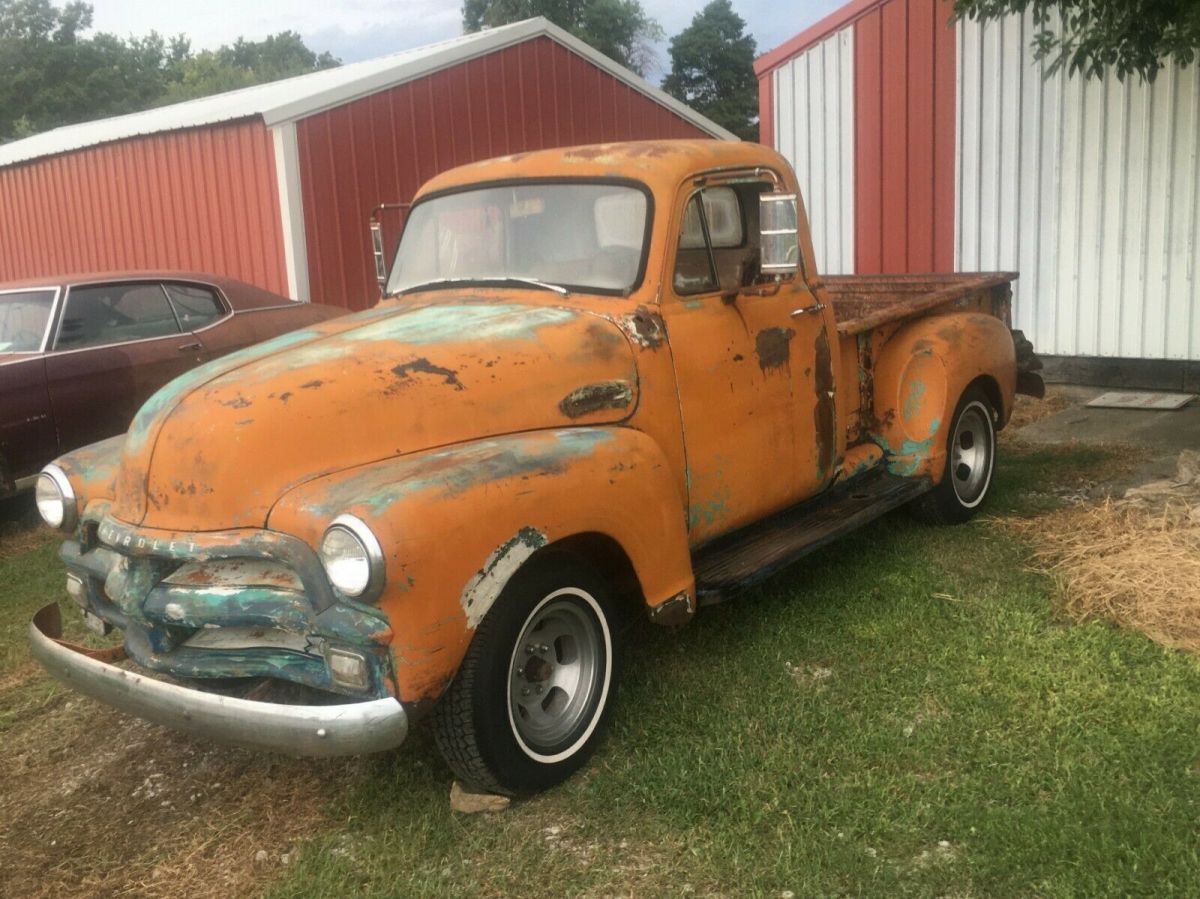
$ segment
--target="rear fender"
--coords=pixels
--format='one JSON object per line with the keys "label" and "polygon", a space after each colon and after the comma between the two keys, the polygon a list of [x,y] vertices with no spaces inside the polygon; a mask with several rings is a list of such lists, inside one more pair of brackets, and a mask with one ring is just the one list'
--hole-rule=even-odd
{"label": "rear fender", "polygon": [[898,330],[883,347],[874,370],[874,385],[872,438],[884,450],[889,471],[897,476],[928,477],[936,484],[944,474],[947,434],[958,400],[969,385],[980,379],[998,413],[997,427],[1004,425],[1011,413],[1016,383],[1015,347],[1009,330],[999,319],[984,314],[963,312],[922,318]]}
{"label": "rear fender", "polygon": [[393,650],[400,696],[407,702],[436,698],[454,676],[475,630],[514,573],[538,551],[577,534],[605,534],[626,552],[648,609],[694,607],[694,588],[683,503],[659,446],[643,432],[621,427],[590,427],[533,432],[473,442],[384,461],[312,481],[291,491],[273,508],[268,526],[318,545],[324,530],[336,515],[347,513],[362,519],[380,540],[387,562],[386,586],[379,602],[394,630]]}

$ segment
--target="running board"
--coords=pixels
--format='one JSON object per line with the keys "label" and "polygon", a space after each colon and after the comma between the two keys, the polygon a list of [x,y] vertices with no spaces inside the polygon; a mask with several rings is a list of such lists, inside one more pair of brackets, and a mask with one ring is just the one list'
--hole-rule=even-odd
{"label": "running board", "polygon": [[697,594],[702,605],[719,602],[724,594],[760,582],[782,568],[909,501],[930,488],[927,479],[903,478],[876,471],[829,490],[816,498],[791,507],[764,520],[722,537],[700,548],[692,557],[697,583]]}

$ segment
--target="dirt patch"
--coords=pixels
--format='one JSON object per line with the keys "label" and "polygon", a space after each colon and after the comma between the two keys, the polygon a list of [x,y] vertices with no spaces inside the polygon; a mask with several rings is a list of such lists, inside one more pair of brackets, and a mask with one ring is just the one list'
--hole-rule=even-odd
{"label": "dirt patch", "polygon": [[1060,387],[1047,385],[1046,396],[1042,399],[1021,395],[1016,396],[1012,415],[1005,431],[1014,431],[1027,425],[1069,408],[1075,401]]}
{"label": "dirt patch", "polygon": [[[256,895],[295,858],[298,845],[325,823],[324,803],[364,774],[364,760],[292,760],[201,743],[61,691],[26,701],[37,711],[6,731],[0,745],[0,842],[5,848],[5,862],[0,868],[0,894],[9,897],[177,896],[204,897]],[[1,697],[6,704],[19,698],[10,692]]]}
{"label": "dirt patch", "polygon": [[1106,619],[1144,633],[1165,645],[1200,653],[1200,452],[1186,451],[1180,456],[1176,478],[1130,488],[1121,499],[1108,499],[1098,505],[1078,505],[1035,519],[1008,523],[1038,543],[1033,566],[1053,576],[1058,584],[1063,610],[1072,620]]}

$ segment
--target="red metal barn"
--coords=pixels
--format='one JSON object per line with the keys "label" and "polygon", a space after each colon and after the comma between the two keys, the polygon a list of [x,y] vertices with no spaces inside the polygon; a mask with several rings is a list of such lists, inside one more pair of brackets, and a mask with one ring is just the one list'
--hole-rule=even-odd
{"label": "red metal barn", "polygon": [[917,272],[933,270],[1018,270],[1013,323],[1027,333],[1047,360],[1074,379],[1200,390],[1200,67],[1166,66],[1152,85],[1133,78],[1082,79],[1035,60],[1029,43],[1037,29],[1029,12],[986,23],[950,21],[951,0],[855,0],[757,60],[762,138],[794,162],[806,191],[820,263],[830,272]]}
{"label": "red metal barn", "polygon": [[369,61],[125,116],[61,128],[0,147],[0,281],[88,270],[153,268],[213,271],[298,298],[363,309],[377,298],[367,225],[371,209],[383,202],[406,202],[424,180],[449,167],[492,156],[553,146],[635,139],[732,135],[544,19],[538,18]]}

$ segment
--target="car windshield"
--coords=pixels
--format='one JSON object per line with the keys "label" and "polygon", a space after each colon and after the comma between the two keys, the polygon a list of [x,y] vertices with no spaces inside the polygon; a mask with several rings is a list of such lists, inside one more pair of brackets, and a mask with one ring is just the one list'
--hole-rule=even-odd
{"label": "car windshield", "polygon": [[615,183],[538,183],[467,190],[419,202],[410,213],[393,265],[387,288],[388,295],[448,284],[524,283],[536,287],[625,295],[638,285],[643,267],[647,229],[648,205],[646,194],[637,188]]}
{"label": "car windshield", "polygon": [[51,312],[55,293],[53,289],[34,290],[0,293],[0,353],[25,352],[37,352],[41,349]]}

